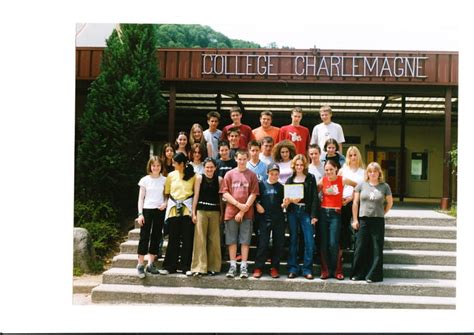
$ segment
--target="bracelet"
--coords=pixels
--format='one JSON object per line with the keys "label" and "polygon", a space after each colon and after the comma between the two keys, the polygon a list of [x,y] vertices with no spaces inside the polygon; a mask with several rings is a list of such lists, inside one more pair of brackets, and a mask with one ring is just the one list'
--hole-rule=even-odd
{"label": "bracelet", "polygon": [[138,212],[138,216],[142,216],[144,214],[140,212],[139,214]]}

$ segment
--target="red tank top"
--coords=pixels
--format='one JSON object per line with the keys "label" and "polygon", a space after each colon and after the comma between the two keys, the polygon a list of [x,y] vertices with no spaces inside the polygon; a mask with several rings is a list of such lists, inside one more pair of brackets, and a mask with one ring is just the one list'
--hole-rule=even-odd
{"label": "red tank top", "polygon": [[330,181],[326,175],[322,179],[322,187],[323,197],[321,207],[326,208],[334,208],[341,209],[342,205],[343,193],[343,176],[337,176],[336,180]]}

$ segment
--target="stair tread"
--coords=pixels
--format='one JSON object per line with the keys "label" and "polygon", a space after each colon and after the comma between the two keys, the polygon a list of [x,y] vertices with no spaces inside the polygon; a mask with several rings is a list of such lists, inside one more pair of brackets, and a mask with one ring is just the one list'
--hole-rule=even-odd
{"label": "stair tread", "polygon": [[268,298],[286,300],[311,300],[316,301],[326,300],[364,302],[393,303],[408,303],[420,305],[425,304],[454,305],[456,300],[450,297],[412,296],[376,295],[340,293],[308,292],[280,291],[258,290],[221,289],[211,288],[181,287],[146,286],[140,285],[107,284],[101,284],[92,291],[113,292],[121,292],[139,294],[162,294],[177,295],[200,296],[210,296],[226,298],[254,298],[263,299]]}
{"label": "stair tread", "polygon": [[400,225],[386,224],[385,227],[386,231],[387,229],[400,230],[415,230],[422,231],[420,230],[439,231],[452,231],[456,232],[457,228],[452,226],[436,226],[416,225]]}
{"label": "stair tread", "polygon": [[457,243],[456,239],[449,239],[441,238],[443,239],[437,238],[430,238],[410,237],[385,237],[385,241],[390,241],[395,242],[393,241],[402,242],[426,242],[430,243],[451,244],[455,244]]}

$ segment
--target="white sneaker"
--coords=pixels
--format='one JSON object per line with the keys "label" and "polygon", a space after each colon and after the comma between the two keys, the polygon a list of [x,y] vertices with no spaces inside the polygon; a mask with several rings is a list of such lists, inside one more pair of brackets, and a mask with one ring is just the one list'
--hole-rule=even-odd
{"label": "white sneaker", "polygon": [[185,275],[189,277],[193,275],[193,272],[189,270],[188,271],[187,270],[185,274],[187,274]]}
{"label": "white sneaker", "polygon": [[160,275],[168,275],[169,273],[169,271],[165,269],[161,269],[158,271]]}
{"label": "white sneaker", "polygon": [[248,270],[247,267],[241,267],[240,270],[240,278],[248,278],[249,276]]}

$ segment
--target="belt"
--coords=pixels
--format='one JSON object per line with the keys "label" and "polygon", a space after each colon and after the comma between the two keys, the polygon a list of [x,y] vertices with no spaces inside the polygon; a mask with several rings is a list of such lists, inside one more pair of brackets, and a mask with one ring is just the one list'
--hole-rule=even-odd
{"label": "belt", "polygon": [[205,202],[203,201],[198,201],[198,204],[209,206],[219,206],[219,204]]}

